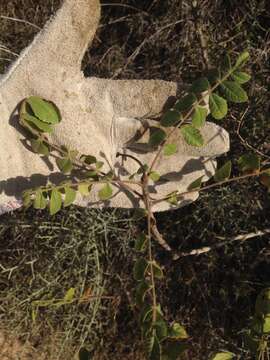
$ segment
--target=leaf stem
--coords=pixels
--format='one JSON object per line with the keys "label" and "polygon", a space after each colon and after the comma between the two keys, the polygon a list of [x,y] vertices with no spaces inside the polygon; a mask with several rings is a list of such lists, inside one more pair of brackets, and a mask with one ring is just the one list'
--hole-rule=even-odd
{"label": "leaf stem", "polygon": [[[177,194],[177,199],[180,199],[182,196],[196,192],[201,192],[227,184],[243,180],[249,178],[260,176],[262,174],[266,172],[266,170],[260,170],[262,171],[258,171],[255,173],[250,173],[235,177],[216,183],[200,188],[195,189],[186,191],[181,193]],[[167,196],[163,198],[154,200],[153,203],[154,204],[160,203],[160,202],[168,200],[170,197],[170,195]]]}

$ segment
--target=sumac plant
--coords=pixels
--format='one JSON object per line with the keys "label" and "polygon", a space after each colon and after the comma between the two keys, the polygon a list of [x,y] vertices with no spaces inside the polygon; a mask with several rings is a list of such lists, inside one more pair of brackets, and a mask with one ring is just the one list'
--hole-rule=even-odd
{"label": "sumac plant", "polygon": [[[159,359],[173,360],[179,358],[187,346],[188,334],[182,325],[176,322],[168,323],[164,316],[161,305],[158,300],[156,289],[159,283],[164,277],[164,271],[155,259],[153,253],[153,239],[157,239],[167,250],[172,251],[157,229],[155,217],[152,210],[153,202],[149,195],[149,187],[150,181],[158,181],[161,175],[154,169],[161,155],[172,156],[177,150],[177,144],[171,141],[172,135],[176,133],[181,133],[187,144],[196,147],[204,146],[204,139],[200,130],[204,125],[207,117],[211,115],[216,120],[220,120],[226,117],[228,110],[228,103],[242,103],[247,101],[248,97],[243,85],[250,79],[250,75],[242,70],[249,57],[248,52],[243,52],[233,64],[227,55],[221,67],[210,71],[207,76],[197,79],[192,85],[188,93],[182,98],[178,100],[172,108],[162,115],[159,125],[151,135],[149,141],[149,146],[156,148],[155,154],[150,164],[141,164],[137,174],[139,180],[130,179],[139,186],[144,205],[144,215],[147,220],[147,230],[139,235],[135,247],[139,255],[134,265],[133,275],[136,283],[136,289],[134,297],[140,317],[140,323],[145,346],[146,357],[152,360]],[[133,191],[128,186],[129,182],[116,177],[112,169],[108,172],[103,171],[103,162],[90,154],[80,154],[77,150],[53,144],[47,136],[61,120],[60,112],[55,104],[39,97],[33,96],[24,100],[21,105],[19,117],[21,125],[26,128],[33,151],[44,156],[53,156],[57,158],[56,163],[62,173],[67,176],[67,180],[57,185],[53,184],[25,191],[23,195],[24,204],[27,208],[32,205],[36,209],[45,209],[48,205],[51,216],[55,214],[62,208],[70,206],[75,200],[78,193],[86,197],[98,183],[103,185],[98,192],[99,200],[106,201],[114,195],[112,185],[120,185],[128,191]],[[232,177],[232,162],[228,161],[218,168],[210,183],[203,184],[201,177],[190,184],[187,193],[206,191],[219,186],[251,177],[257,177],[266,188],[270,191],[270,169],[264,165],[256,152],[242,155],[238,161],[239,174]],[[177,205],[183,194],[175,191],[154,202],[167,201],[172,204]],[[217,353],[211,358],[216,359],[231,359],[234,355],[230,353]],[[76,176],[70,177],[74,170],[81,172],[82,176],[76,180]],[[204,108],[209,98],[209,112]],[[176,258],[182,254],[174,254]]]}

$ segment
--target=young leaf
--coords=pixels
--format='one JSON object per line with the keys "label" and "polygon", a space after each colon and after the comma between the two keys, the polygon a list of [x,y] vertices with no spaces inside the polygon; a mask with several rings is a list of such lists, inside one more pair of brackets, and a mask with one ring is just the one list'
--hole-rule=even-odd
{"label": "young leaf", "polygon": [[153,131],[150,137],[149,141],[149,145],[152,147],[157,147],[165,140],[166,136],[166,135],[165,131],[159,128],[153,128]]}
{"label": "young leaf", "polygon": [[209,99],[209,103],[210,111],[212,115],[215,119],[219,120],[225,117],[228,111],[228,106],[226,100],[214,93],[210,95]]}
{"label": "young leaf", "polygon": [[152,263],[154,276],[158,279],[162,279],[164,276],[163,271],[157,262],[153,261],[155,262]]}
{"label": "young leaf", "polygon": [[31,96],[33,97],[30,97],[26,100],[28,104],[29,104],[35,115],[37,117],[44,122],[48,123],[49,124],[58,124],[61,120],[59,112],[55,105],[36,96]]}
{"label": "young leaf", "polygon": [[170,127],[175,125],[179,122],[181,118],[181,114],[177,111],[172,109],[165,113],[161,119],[161,126],[166,127]]}
{"label": "young leaf", "polygon": [[204,77],[203,77],[194,81],[191,87],[191,92],[193,92],[197,94],[200,94],[206,91],[210,88],[210,85],[208,79]]}
{"label": "young leaf", "polygon": [[135,244],[135,250],[139,252],[141,252],[145,251],[147,243],[147,236],[144,234],[140,234],[137,238]]}
{"label": "young leaf", "polygon": [[75,293],[75,288],[70,288],[66,293],[64,297],[64,301],[66,302],[70,302],[74,299]]}
{"label": "young leaf", "polygon": [[232,360],[234,356],[234,354],[230,352],[220,352],[213,354],[210,359],[211,360]]}
{"label": "young leaf", "polygon": [[249,53],[248,51],[244,51],[244,52],[240,54],[236,61],[235,66],[237,68],[241,67],[248,61],[249,57]]}
{"label": "young leaf", "polygon": [[231,173],[232,165],[231,161],[229,161],[225,163],[221,168],[217,170],[214,176],[214,180],[217,182],[225,181],[226,180],[230,178]]}
{"label": "young leaf", "polygon": [[247,82],[251,79],[251,76],[248,74],[244,72],[238,71],[236,71],[232,73],[231,76],[232,77],[234,81],[238,82],[239,84],[243,84]]}
{"label": "young leaf", "polygon": [[82,196],[88,196],[90,192],[91,188],[89,184],[85,183],[82,183],[78,185],[78,190]]}
{"label": "young leaf", "polygon": [[196,147],[200,147],[204,145],[204,141],[202,136],[199,130],[193,126],[191,125],[183,125],[180,130],[187,144]]}
{"label": "young leaf", "polygon": [[205,125],[205,123],[207,115],[207,109],[203,107],[199,106],[197,106],[194,111],[192,117],[192,124],[195,128],[199,128]]}
{"label": "young leaf", "polygon": [[60,171],[64,173],[64,174],[68,174],[72,171],[73,165],[71,160],[69,159],[71,158],[57,158],[56,161],[58,167]]}
{"label": "young leaf", "polygon": [[38,190],[35,195],[34,203],[33,205],[35,209],[45,209],[47,204],[47,202],[44,196],[42,191],[40,190]]}
{"label": "young leaf", "polygon": [[174,106],[174,109],[178,111],[179,112],[183,112],[188,111],[197,100],[197,99],[194,93],[189,93],[191,94],[188,94],[179,100],[178,100]]}
{"label": "young leaf", "polygon": [[99,197],[99,199],[103,201],[107,200],[113,195],[113,191],[112,188],[108,182],[98,193]]}
{"label": "young leaf", "polygon": [[177,151],[177,145],[173,143],[171,144],[166,144],[164,147],[164,154],[165,156],[169,156],[174,155]]}
{"label": "young leaf", "polygon": [[171,338],[179,340],[184,340],[188,338],[188,335],[184,327],[178,323],[174,323],[170,329],[169,328],[169,332],[168,336]]}
{"label": "young leaf", "polygon": [[65,187],[65,194],[64,207],[67,207],[71,205],[75,201],[76,197],[76,191],[73,189],[69,187]]}
{"label": "young leaf", "polygon": [[48,147],[42,140],[38,139],[32,139],[31,142],[31,146],[34,152],[42,155],[47,156],[49,155],[49,149]]}
{"label": "young leaf", "polygon": [[242,172],[252,172],[258,170],[260,170],[260,160],[259,156],[253,153],[249,153],[241,156],[238,160],[238,164]]}
{"label": "young leaf", "polygon": [[146,271],[148,267],[148,262],[143,258],[141,258],[137,260],[134,266],[133,271],[134,279],[138,281],[144,280]]}
{"label": "young leaf", "polygon": [[159,181],[160,177],[160,174],[154,171],[153,171],[149,174],[149,178],[150,177],[152,181],[156,182]]}
{"label": "young leaf", "polygon": [[246,91],[236,82],[226,80],[228,81],[224,81],[221,85],[221,88],[224,95],[227,99],[227,100],[231,101],[235,103],[240,103],[245,102],[249,99],[248,98]]}
{"label": "young leaf", "polygon": [[23,117],[24,121],[25,121],[32,127],[31,123],[32,125],[33,123],[35,127],[39,130],[46,133],[51,133],[53,129],[50,125],[42,121],[35,117],[28,114],[24,114]]}
{"label": "young leaf", "polygon": [[191,191],[196,189],[200,189],[202,182],[202,180],[204,176],[202,176],[200,177],[194,181],[188,186],[188,190]]}
{"label": "young leaf", "polygon": [[61,194],[58,190],[54,189],[53,189],[51,193],[50,200],[50,215],[53,215],[60,211],[62,204],[62,198]]}

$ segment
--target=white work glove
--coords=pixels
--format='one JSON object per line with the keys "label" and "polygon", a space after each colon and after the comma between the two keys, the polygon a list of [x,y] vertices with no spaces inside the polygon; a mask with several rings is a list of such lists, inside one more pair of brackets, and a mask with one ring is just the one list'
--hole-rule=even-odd
{"label": "white work glove", "polygon": [[[134,147],[126,148],[142,125],[140,118],[151,118],[161,113],[168,99],[175,96],[178,91],[176,83],[156,80],[112,80],[84,77],[80,69],[81,61],[88,44],[92,41],[99,22],[100,12],[100,4],[98,0],[66,0],[56,15],[45,27],[4,76],[0,83],[0,214],[21,206],[22,191],[46,184],[47,179],[56,184],[59,179],[59,170],[51,158],[43,158],[29,150],[18,122],[18,104],[30,96],[37,96],[54,102],[61,111],[62,121],[55,129],[52,139],[54,143],[76,149],[82,154],[95,155],[100,161],[102,152],[109,162],[124,179],[138,170],[138,166],[131,158],[117,158],[116,153],[123,152],[136,156],[144,165],[153,159],[154,152],[142,153]],[[204,181],[212,176],[215,168],[214,158],[229,150],[229,138],[227,132],[219,126],[207,123],[202,130],[206,145],[200,148],[194,148],[186,145],[182,138],[177,138],[178,152],[169,158],[161,157],[154,169],[171,181],[157,183],[150,190],[153,198],[160,198],[175,190],[182,192],[196,179],[204,174]],[[124,189],[117,189],[115,196],[104,204],[98,200],[97,191],[92,191],[88,198],[78,196],[76,201],[78,205],[99,207],[103,206],[129,208],[140,207],[144,205]],[[194,192],[183,196],[179,207],[197,199],[198,194]],[[153,210],[158,211],[169,209],[170,205],[165,201],[156,205]],[[104,170],[110,170],[108,165],[105,161]]]}

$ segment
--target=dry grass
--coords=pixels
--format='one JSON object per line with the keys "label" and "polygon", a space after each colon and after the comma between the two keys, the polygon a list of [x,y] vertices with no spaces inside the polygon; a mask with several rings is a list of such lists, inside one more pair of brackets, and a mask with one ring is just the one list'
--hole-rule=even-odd
{"label": "dry grass", "polygon": [[[2,271],[0,278],[0,314],[2,324],[24,341],[30,339],[39,359],[41,350],[47,351],[47,359],[72,359],[78,346],[85,340],[85,346],[94,353],[95,359],[142,359],[140,338],[132,306],[133,282],[131,272],[134,255],[132,249],[133,234],[143,225],[127,212],[100,212],[74,208],[70,211],[63,211],[51,221],[46,212],[21,211],[0,218],[0,263],[7,268],[17,267],[11,273]],[[198,75],[205,64],[198,31],[198,25],[206,36],[209,62],[215,64],[226,50],[234,55],[246,47],[251,53],[250,71],[253,76],[249,88],[250,102],[241,134],[249,144],[269,157],[270,131],[269,109],[270,105],[270,71],[269,67],[270,41],[269,29],[270,1],[250,0],[244,2],[235,0],[200,1],[198,9],[191,9],[191,1],[163,0],[119,0],[103,6],[103,18],[93,47],[84,57],[83,68],[87,75],[121,78],[159,78],[176,81],[190,82]],[[236,353],[239,359],[251,359],[243,342],[243,331],[248,325],[256,296],[262,287],[270,286],[269,235],[248,242],[225,246],[206,255],[188,258],[180,262],[173,262],[157,245],[156,254],[167,270],[167,282],[160,285],[159,292],[168,320],[176,319],[185,324],[191,337],[186,359],[206,359],[211,352],[217,349],[227,349]],[[250,181],[227,187],[202,196],[195,204],[171,213],[160,214],[158,218],[161,229],[173,247],[184,250],[214,244],[220,240],[216,237],[227,237],[270,227],[270,198],[256,181]],[[23,19],[41,27],[59,5],[59,1],[49,0],[0,0],[1,15]],[[82,305],[77,303],[59,308],[43,308],[33,326],[31,311],[31,300],[59,298],[72,286],[76,287],[80,296],[88,286],[113,299],[103,299],[95,315],[93,302]],[[31,40],[38,30],[33,26],[5,19],[0,19],[0,44],[15,53],[19,53]],[[240,143],[236,131],[239,119],[247,106],[235,106],[223,124],[231,133],[232,147],[230,155],[234,162],[246,148],[246,144]],[[14,59],[14,55],[1,50],[0,58]],[[0,60],[0,70],[4,71],[10,60]],[[86,272],[87,256],[92,260]]]}

